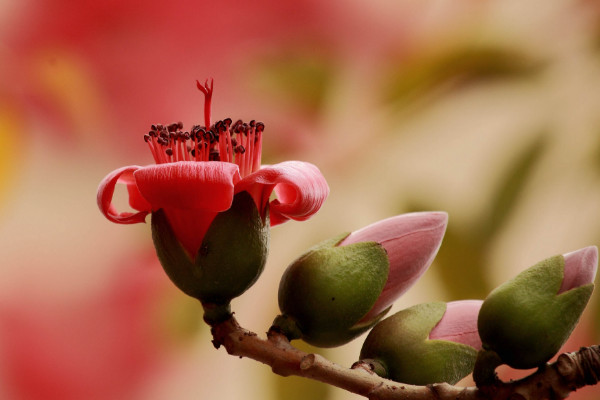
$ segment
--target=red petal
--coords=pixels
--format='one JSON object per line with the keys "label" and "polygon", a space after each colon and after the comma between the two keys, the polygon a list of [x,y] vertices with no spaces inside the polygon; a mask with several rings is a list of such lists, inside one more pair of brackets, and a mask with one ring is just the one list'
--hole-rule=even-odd
{"label": "red petal", "polygon": [[[97,202],[100,209],[106,218],[115,223],[129,224],[145,222],[145,216],[151,211],[147,202],[141,202],[143,198],[132,183],[132,173],[143,167],[137,166],[128,166],[117,169],[106,176],[99,185],[97,196]],[[122,182],[127,184],[130,197],[130,204],[133,200],[139,212],[135,213],[127,212],[118,213],[112,204],[112,200],[115,187],[118,182]]]}
{"label": "red petal", "polygon": [[152,209],[167,208],[194,210],[225,211],[231,206],[234,192],[234,185],[240,180],[238,166],[231,163],[213,161],[207,162],[184,161],[180,162],[148,166],[137,170],[134,174],[135,181],[139,190],[143,197],[151,203]]}
{"label": "red petal", "polygon": [[269,200],[271,194],[274,189],[278,198],[270,202],[270,222],[273,227],[290,219],[302,221],[307,219],[319,210],[329,193],[329,188],[325,179],[317,167],[309,163],[297,161],[290,161],[271,166],[267,166],[246,177],[236,185],[235,192],[247,191],[253,198],[258,208],[262,211]]}
{"label": "red petal", "polygon": [[164,210],[175,235],[193,260],[202,243],[204,237],[208,229],[212,223],[218,212],[202,210],[185,210],[167,207]]}
{"label": "red petal", "polygon": [[150,204],[141,194],[138,189],[134,179],[133,174],[130,173],[122,175],[117,182],[126,184],[129,196],[129,203],[131,207],[139,211],[147,210],[151,210],[152,208]]}

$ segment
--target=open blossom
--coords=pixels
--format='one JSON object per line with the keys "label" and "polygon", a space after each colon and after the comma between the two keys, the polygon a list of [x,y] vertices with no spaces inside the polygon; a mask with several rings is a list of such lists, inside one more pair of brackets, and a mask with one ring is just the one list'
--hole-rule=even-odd
{"label": "open blossom", "polygon": [[[147,214],[163,209],[176,237],[192,259],[196,256],[208,229],[217,214],[230,209],[235,194],[245,191],[250,194],[264,222],[268,210],[271,226],[279,224],[289,219],[306,220],[320,208],[329,192],[328,184],[316,166],[305,162],[290,161],[270,166],[261,166],[262,139],[264,124],[253,121],[246,123],[240,121],[234,122],[228,118],[212,124],[210,118],[213,86],[207,82],[203,85],[198,82],[197,86],[205,95],[204,126],[195,125],[188,131],[183,131],[183,124],[154,125],[144,138],[157,165],[143,166],[133,165],[120,168],[107,175],[100,184],[97,199],[100,210],[112,222],[124,224],[144,222]],[[138,212],[118,212],[112,204],[114,189],[119,182],[127,185],[130,206]],[[278,199],[269,200],[273,190]]]}
{"label": "open blossom", "polygon": [[314,247],[291,264],[282,277],[279,289],[279,305],[282,313],[273,324],[282,329],[289,338],[300,338],[316,346],[329,347],[344,344],[369,329],[386,314],[393,302],[419,279],[432,262],[441,244],[447,224],[447,214],[443,212],[422,212],[401,215],[380,221],[352,233],[332,239]]}

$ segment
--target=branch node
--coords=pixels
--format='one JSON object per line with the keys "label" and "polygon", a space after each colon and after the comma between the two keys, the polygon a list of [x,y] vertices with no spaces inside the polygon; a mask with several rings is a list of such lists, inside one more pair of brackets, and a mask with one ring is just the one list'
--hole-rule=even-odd
{"label": "branch node", "polygon": [[315,363],[316,359],[315,354],[310,353],[303,357],[300,363],[300,369],[304,371],[305,371],[313,367]]}
{"label": "branch node", "polygon": [[351,369],[362,370],[367,372],[371,375],[374,375],[375,373],[374,367],[373,363],[371,363],[365,360],[360,360],[356,362],[351,366]]}
{"label": "branch node", "polygon": [[559,374],[564,378],[573,381],[578,388],[587,385],[593,385],[600,381],[600,346],[596,345],[595,346],[585,347],[581,348],[578,352],[561,354],[557,360],[556,367]]}

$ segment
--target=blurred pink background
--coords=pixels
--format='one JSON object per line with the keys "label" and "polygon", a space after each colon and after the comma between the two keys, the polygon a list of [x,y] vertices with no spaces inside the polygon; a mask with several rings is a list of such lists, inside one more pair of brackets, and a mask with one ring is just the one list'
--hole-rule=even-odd
{"label": "blurred pink background", "polygon": [[[543,258],[600,243],[600,8],[594,1],[572,0],[519,2],[515,0],[457,1],[322,1],[188,2],[0,0],[0,378],[0,397],[8,399],[263,399],[348,399],[361,397],[305,380],[273,376],[268,367],[214,350],[198,304],[175,291],[155,260],[148,226],[117,226],[104,219],[95,206],[96,187],[105,174],[122,165],[151,163],[151,156],[141,138],[151,124],[183,121],[186,127],[202,121],[202,97],[194,85],[195,79],[215,78],[213,116],[260,120],[265,122],[264,163],[298,159],[317,164],[331,185],[331,195],[322,210],[308,222],[290,222],[273,230],[270,259],[260,282],[232,304],[239,321],[246,327],[262,334],[277,313],[277,285],[285,266],[315,242],[395,214],[417,210],[447,210],[450,226],[437,260],[421,280],[393,308],[397,310],[424,301],[484,298],[489,290]],[[600,343],[597,294],[565,350]],[[348,346],[320,352],[348,367],[357,358],[361,337]],[[572,399],[594,399],[600,392],[597,386],[576,392]]]}

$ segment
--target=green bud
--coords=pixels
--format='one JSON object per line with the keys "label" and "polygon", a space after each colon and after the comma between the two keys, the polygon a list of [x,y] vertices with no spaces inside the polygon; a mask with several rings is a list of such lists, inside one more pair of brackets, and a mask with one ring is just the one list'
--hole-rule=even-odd
{"label": "green bud", "polygon": [[464,341],[469,344],[460,343],[462,334],[436,339],[430,339],[431,333],[445,315],[447,308],[446,303],[440,302],[420,304],[401,311],[379,322],[371,331],[364,342],[360,355],[361,360],[372,364],[377,374],[395,381],[409,384],[422,385],[443,382],[454,384],[472,372],[477,354],[478,340],[476,332],[472,332],[480,302],[472,302],[466,315],[451,315],[446,326],[442,330],[460,330],[462,325],[456,326],[457,321],[464,323],[466,336],[473,336]]}
{"label": "green bud", "polygon": [[199,251],[193,261],[189,257],[175,236],[163,211],[160,210],[152,214],[152,228],[153,238],[158,257],[167,274],[177,287],[190,296],[197,298],[205,305],[226,305],[234,298],[240,295],[255,283],[263,270],[267,256],[269,241],[269,220],[267,211],[265,222],[261,217],[251,196],[246,192],[241,192],[235,195],[230,209],[218,214],[214,219],[204,237]]}
{"label": "green bud", "polygon": [[279,290],[279,304],[282,314],[274,321],[274,326],[279,328],[291,338],[300,338],[313,345],[323,347],[333,347],[346,343],[367,330],[385,315],[389,308],[367,321],[361,321],[375,303],[385,285],[389,270],[388,258],[385,250],[380,244],[373,242],[363,242],[345,246],[337,246],[348,234],[324,242],[311,249],[291,264],[285,272],[281,280]]}
{"label": "green bud", "polygon": [[576,325],[593,291],[593,283],[582,284],[559,293],[565,274],[565,257],[559,255],[542,261],[521,273],[512,280],[505,283],[491,292],[484,302],[479,315],[478,326],[484,350],[496,352],[502,362],[514,368],[527,369],[541,366],[556,354],[565,342]]}

